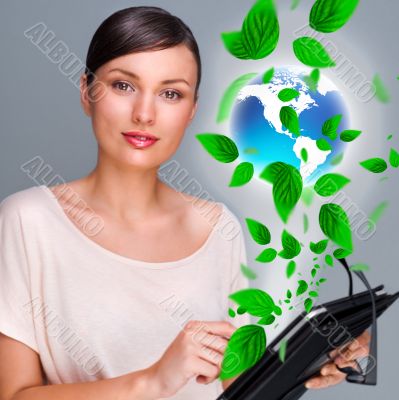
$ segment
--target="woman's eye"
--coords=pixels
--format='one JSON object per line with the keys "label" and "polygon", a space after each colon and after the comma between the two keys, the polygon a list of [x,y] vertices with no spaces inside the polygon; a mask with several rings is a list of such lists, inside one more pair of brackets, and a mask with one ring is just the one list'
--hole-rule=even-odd
{"label": "woman's eye", "polygon": [[177,100],[182,97],[181,94],[175,91],[168,90],[168,91],[163,92],[166,94],[166,98],[169,100]]}
{"label": "woman's eye", "polygon": [[113,85],[113,87],[115,87],[120,90],[125,91],[129,91],[127,90],[128,88],[132,89],[132,88],[128,83],[124,82],[115,82]]}

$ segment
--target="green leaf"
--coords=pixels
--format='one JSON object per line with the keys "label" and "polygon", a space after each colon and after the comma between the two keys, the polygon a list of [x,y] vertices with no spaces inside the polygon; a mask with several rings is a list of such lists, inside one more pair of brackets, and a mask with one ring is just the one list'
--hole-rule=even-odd
{"label": "green leaf", "polygon": [[385,211],[388,206],[388,202],[386,201],[379,203],[376,207],[370,214],[368,218],[369,222],[368,227],[369,225],[369,229],[372,228],[372,225],[376,225],[378,221],[381,217]]}
{"label": "green leaf", "polygon": [[301,151],[301,157],[305,164],[308,160],[308,153],[306,149],[307,148],[302,148]]}
{"label": "green leaf", "polygon": [[260,175],[260,178],[265,180],[268,182],[273,184],[273,197],[275,206],[279,215],[286,224],[289,217],[301,195],[303,184],[302,178],[298,170],[293,166],[280,162],[276,162],[267,165]]}
{"label": "green leaf", "polygon": [[232,318],[234,318],[236,314],[234,310],[231,308],[229,308],[228,311],[228,315]]}
{"label": "green leaf", "polygon": [[326,254],[325,256],[325,260],[326,264],[332,267],[333,267],[334,264],[332,256],[330,254]]}
{"label": "green leaf", "polygon": [[322,134],[328,137],[332,140],[335,140],[337,137],[337,130],[341,121],[342,117],[342,114],[339,114],[332,117],[325,121],[322,127]]}
{"label": "green leaf", "polygon": [[314,195],[314,192],[313,188],[309,187],[308,187],[303,188],[303,189],[301,198],[305,205],[309,207],[312,203]]}
{"label": "green leaf", "polygon": [[273,78],[275,72],[273,67],[271,68],[265,72],[262,78],[262,82],[265,84],[270,83]]}
{"label": "green leaf", "polygon": [[283,340],[280,342],[279,349],[279,358],[282,363],[286,362],[285,361],[286,353],[287,344],[287,340]]}
{"label": "green leaf", "polygon": [[318,69],[313,69],[310,74],[309,76],[305,76],[304,75],[303,80],[309,88],[309,90],[313,92],[317,92],[317,88],[320,77],[320,70]]}
{"label": "green leaf", "polygon": [[373,84],[376,92],[376,96],[379,101],[383,103],[388,103],[390,100],[390,96],[388,90],[385,86],[381,78],[378,74],[376,74],[373,79]]}
{"label": "green leaf", "polygon": [[303,216],[304,232],[306,234],[308,230],[309,226],[309,220],[307,215],[305,213]]}
{"label": "green leaf", "polygon": [[255,147],[247,147],[249,148],[244,149],[243,153],[248,154],[259,154],[259,150]]}
{"label": "green leaf", "polygon": [[282,311],[280,307],[276,306],[275,305],[274,312],[275,314],[279,316],[282,315]]}
{"label": "green leaf", "polygon": [[237,147],[233,140],[224,135],[211,133],[204,133],[202,134],[197,134],[196,137],[200,142],[207,152],[218,161],[225,163],[233,162],[239,155]]}
{"label": "green leaf", "polygon": [[310,74],[310,78],[317,84],[319,82],[320,76],[320,70],[318,69],[313,69]]}
{"label": "green leaf", "polygon": [[320,278],[322,279],[319,279],[319,283],[323,283],[327,281],[328,280],[324,278]]}
{"label": "green leaf", "polygon": [[399,166],[399,154],[395,149],[391,148],[390,152],[389,161],[390,163],[393,168],[398,168]]}
{"label": "green leaf", "polygon": [[350,255],[353,252],[344,249],[338,248],[333,253],[334,257],[337,259],[341,259],[346,257]]}
{"label": "green leaf", "polygon": [[324,48],[322,44],[315,39],[310,37],[302,37],[297,39],[293,43],[293,49],[296,56],[299,61],[308,66],[316,68],[320,68],[333,67],[336,65],[327,52]]}
{"label": "green leaf", "polygon": [[349,220],[347,215],[341,206],[333,203],[329,203],[322,205],[319,214],[319,221],[320,227],[324,234],[330,239],[338,245],[343,248],[347,250],[352,251],[353,250],[351,229]]}
{"label": "green leaf", "polygon": [[316,144],[319,149],[323,151],[330,151],[332,150],[332,146],[331,145],[326,139],[322,138],[316,140]]}
{"label": "green leaf", "polygon": [[316,243],[312,242],[310,242],[310,249],[313,253],[317,254],[321,254],[326,250],[328,243],[328,239],[324,239]]}
{"label": "green leaf", "polygon": [[250,268],[247,266],[243,264],[241,264],[241,270],[244,276],[251,280],[253,280],[257,278],[257,276],[255,272]]}
{"label": "green leaf", "polygon": [[241,162],[235,169],[231,180],[229,184],[229,187],[233,187],[242,186],[247,183],[252,179],[254,172],[254,167],[252,163],[248,162]]}
{"label": "green leaf", "polygon": [[279,256],[286,259],[291,259],[295,257],[300,253],[301,249],[300,243],[299,242],[295,237],[285,230],[284,230],[282,234],[282,239],[281,237],[282,242],[283,250],[279,252]]}
{"label": "green leaf", "polygon": [[251,235],[255,242],[261,245],[266,245],[270,243],[271,239],[271,235],[269,230],[266,226],[259,222],[255,220],[250,218],[246,218],[245,220],[247,224],[248,229]]}
{"label": "green leaf", "polygon": [[263,355],[266,349],[266,335],[263,327],[255,325],[245,325],[235,330],[229,341],[225,350],[219,377],[221,380],[225,380],[234,377],[244,371],[256,364]]}
{"label": "green leaf", "polygon": [[220,103],[217,118],[217,123],[220,123],[228,119],[232,108],[239,92],[250,80],[258,75],[255,73],[248,73],[241,76],[232,82],[225,92]]}
{"label": "green leaf", "polygon": [[309,294],[309,296],[314,297],[318,297],[318,293],[315,291],[310,291]]}
{"label": "green leaf", "polygon": [[299,119],[297,114],[295,110],[289,106],[283,106],[280,111],[280,120],[283,126],[296,136],[300,136],[300,132]]}
{"label": "green leaf", "polygon": [[250,288],[248,289],[243,289],[229,295],[229,298],[235,302],[240,306],[244,307],[248,313],[254,316],[262,317],[273,313],[275,308],[275,304],[271,296],[265,292],[259,289],[254,289]]}
{"label": "green leaf", "polygon": [[282,162],[275,162],[266,166],[259,176],[262,179],[272,184],[274,184],[275,181],[277,176],[286,168],[287,168],[287,164],[286,164]]}
{"label": "green leaf", "polygon": [[288,102],[298,97],[300,94],[297,90],[290,88],[284,88],[286,89],[282,89],[278,94],[278,97],[281,101],[286,102]]}
{"label": "green leaf", "polygon": [[345,142],[350,142],[356,139],[361,133],[361,131],[357,130],[343,130],[340,135],[340,139]]}
{"label": "green leaf", "polygon": [[387,139],[388,141],[392,139],[393,137],[393,135],[391,134],[387,136]]}
{"label": "green leaf", "polygon": [[251,59],[256,60],[264,58],[273,52],[277,45],[279,38],[279,24],[276,11],[272,0],[258,0],[251,9],[244,20],[241,31],[241,37],[244,48]]}
{"label": "green leaf", "polygon": [[346,185],[350,182],[350,179],[340,174],[333,173],[329,173],[320,177],[317,181],[314,186],[314,190],[321,196],[325,197],[334,195]]}
{"label": "green leaf", "polygon": [[272,248],[269,248],[264,250],[257,256],[256,261],[267,263],[271,262],[275,259],[277,255],[277,251],[276,250]]}
{"label": "green leaf", "polygon": [[260,319],[257,323],[261,325],[271,325],[275,320],[275,316],[271,314]]}
{"label": "green leaf", "polygon": [[298,283],[298,287],[296,293],[297,297],[298,296],[306,292],[308,288],[308,286],[307,282],[303,280],[299,280]]}
{"label": "green leaf", "polygon": [[310,26],[317,31],[327,33],[336,31],[346,24],[354,12],[358,4],[359,0],[317,0],[312,7],[309,19]]}
{"label": "green leaf", "polygon": [[367,264],[359,263],[356,264],[350,266],[350,268],[351,271],[369,271],[370,268],[369,267]]}
{"label": "green leaf", "polygon": [[300,2],[300,0],[292,0],[291,5],[291,10],[295,10],[298,6]]}
{"label": "green leaf", "polygon": [[292,294],[290,290],[287,290],[287,296],[285,296],[289,299],[291,299],[292,298]]}
{"label": "green leaf", "polygon": [[273,184],[273,190],[272,190],[275,206],[279,215],[284,223],[286,224],[301,195],[303,184],[302,176],[296,168],[285,163],[285,168],[278,173]]}
{"label": "green leaf", "polygon": [[311,271],[311,275],[313,279],[317,273],[317,269],[315,268],[314,267]]}
{"label": "green leaf", "polygon": [[304,306],[307,313],[308,313],[312,310],[313,304],[313,303],[312,299],[308,298],[304,301]]}
{"label": "green leaf", "polygon": [[240,31],[235,31],[231,32],[222,32],[221,37],[225,47],[231,55],[239,59],[250,59],[250,56],[244,46],[242,40],[242,36]]}
{"label": "green leaf", "polygon": [[237,309],[237,314],[241,315],[247,312],[247,309],[245,307],[241,306],[240,305]]}
{"label": "green leaf", "polygon": [[380,173],[384,172],[387,168],[387,164],[385,160],[381,158],[372,158],[364,161],[360,162],[360,165],[371,172],[376,173]]}
{"label": "green leaf", "polygon": [[287,264],[286,271],[286,275],[288,279],[295,273],[296,267],[296,262],[292,260]]}
{"label": "green leaf", "polygon": [[341,163],[343,159],[344,155],[344,153],[341,153],[335,157],[331,159],[330,164],[334,166],[335,166]]}

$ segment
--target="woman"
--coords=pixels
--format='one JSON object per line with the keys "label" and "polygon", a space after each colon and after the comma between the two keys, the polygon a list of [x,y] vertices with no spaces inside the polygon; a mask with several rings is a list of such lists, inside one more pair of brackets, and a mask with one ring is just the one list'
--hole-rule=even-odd
{"label": "woman", "polygon": [[[90,117],[98,146],[98,163],[89,175],[64,185],[33,187],[7,197],[0,206],[1,262],[0,319],[0,398],[17,400],[30,399],[172,399],[215,399],[232,381],[225,381],[222,388],[217,378],[227,341],[237,327],[250,322],[247,314],[228,318],[229,294],[249,285],[240,272],[240,263],[247,263],[241,225],[233,213],[222,203],[212,203],[175,191],[158,178],[159,167],[175,153],[197,109],[201,64],[197,44],[190,30],[180,19],[157,7],[132,7],[113,14],[100,25],[90,44],[86,62],[87,68],[81,79],[81,102],[85,114]],[[329,384],[338,382],[345,376],[331,367]],[[228,235],[223,228],[232,224]],[[90,225],[93,220],[102,223]]]}

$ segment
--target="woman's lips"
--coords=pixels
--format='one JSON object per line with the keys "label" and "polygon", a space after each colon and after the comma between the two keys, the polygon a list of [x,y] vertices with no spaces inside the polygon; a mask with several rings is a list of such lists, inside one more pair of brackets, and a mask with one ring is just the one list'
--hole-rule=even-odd
{"label": "woman's lips", "polygon": [[137,148],[146,148],[151,146],[157,142],[159,140],[155,139],[146,138],[146,140],[142,140],[137,137],[124,134],[123,135],[126,141]]}

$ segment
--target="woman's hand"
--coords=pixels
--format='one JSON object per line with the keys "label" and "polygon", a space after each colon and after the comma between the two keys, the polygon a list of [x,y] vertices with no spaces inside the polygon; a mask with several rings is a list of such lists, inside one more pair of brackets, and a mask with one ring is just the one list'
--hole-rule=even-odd
{"label": "woman's hand", "polygon": [[364,331],[361,335],[353,340],[349,345],[334,350],[330,353],[330,357],[335,361],[325,365],[321,370],[319,376],[308,380],[305,384],[306,388],[319,389],[335,385],[345,380],[346,374],[337,369],[337,364],[339,368],[347,367],[351,367],[357,370],[356,363],[353,361],[359,358],[367,356],[369,353],[369,348],[368,344],[370,341],[370,335],[368,331]]}
{"label": "woman's hand", "polygon": [[217,379],[220,373],[224,352],[227,346],[228,340],[237,328],[227,321],[189,321],[166,350],[160,359],[148,369],[149,374],[154,385],[158,387],[159,397],[166,398],[172,396],[180,390],[192,377],[196,376],[196,381],[201,384],[208,384]]}

